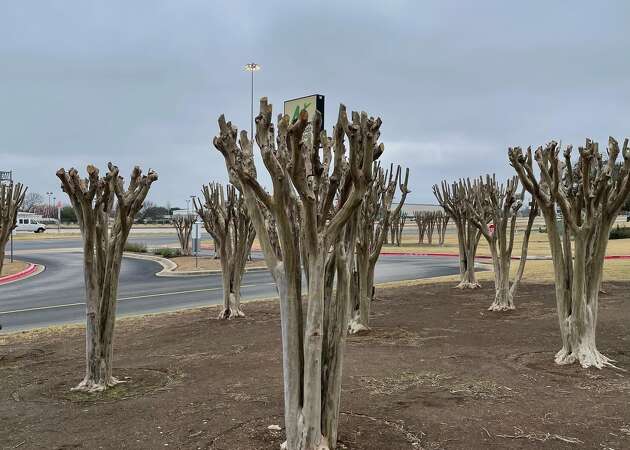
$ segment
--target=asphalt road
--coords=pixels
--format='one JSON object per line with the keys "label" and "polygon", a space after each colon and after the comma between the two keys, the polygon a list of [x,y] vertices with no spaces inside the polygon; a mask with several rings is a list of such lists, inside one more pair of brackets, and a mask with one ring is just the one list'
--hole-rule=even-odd
{"label": "asphalt road", "polygon": [[[83,322],[85,314],[85,298],[81,254],[72,252],[54,252],[54,248],[78,248],[81,241],[73,239],[53,241],[19,241],[18,253],[28,254],[28,260],[46,266],[46,270],[37,276],[0,287],[0,323],[4,332],[21,330],[57,324]],[[162,269],[156,262],[124,258],[119,286],[118,316],[161,312],[222,303],[221,279],[219,274],[190,277],[155,277],[155,273]],[[376,271],[376,282],[398,281],[458,273],[457,259],[452,258],[417,257],[412,256],[381,256]],[[276,290],[272,279],[266,270],[244,274],[242,293],[244,299],[276,296]],[[141,238],[149,245],[173,242],[173,237],[159,237]]]}

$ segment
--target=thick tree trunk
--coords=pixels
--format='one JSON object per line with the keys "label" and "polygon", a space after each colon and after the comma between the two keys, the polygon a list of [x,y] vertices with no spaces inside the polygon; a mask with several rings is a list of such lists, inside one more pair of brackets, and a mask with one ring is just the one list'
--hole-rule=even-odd
{"label": "thick tree trunk", "polygon": [[326,253],[319,248],[317,252],[310,257],[308,263],[308,303],[304,345],[304,387],[302,416],[299,420],[301,449],[309,449],[328,448],[328,444],[322,433],[322,359],[317,357],[312,358],[305,355],[321,355],[323,346],[323,313],[325,269]]}
{"label": "thick tree trunk", "polygon": [[577,362],[584,368],[593,367],[602,368],[606,366],[612,366],[612,360],[601,354],[598,350],[596,344],[596,330],[599,287],[601,279],[601,271],[594,267],[587,271],[587,260],[588,252],[593,252],[592,259],[603,261],[607,240],[607,236],[603,236],[592,238],[598,240],[595,244],[597,248],[591,248],[583,230],[574,236],[574,255],[573,260],[567,263],[573,265],[571,273],[570,282],[564,277],[565,285],[571,287],[564,290],[564,298],[568,307],[559,308],[559,317],[561,332],[563,339],[563,347],[556,355],[555,360],[557,364],[569,364]]}
{"label": "thick tree trunk", "polygon": [[506,311],[515,309],[513,298],[510,287],[510,278],[509,274],[510,270],[510,256],[500,256],[496,250],[492,249],[492,255],[494,264],[495,280],[495,296],[493,304],[487,309],[491,311]]}
{"label": "thick tree trunk", "polygon": [[352,260],[352,255],[348,256],[343,250],[337,249],[336,254],[337,283],[339,287],[335,293],[326,303],[325,326],[324,335],[326,339],[323,358],[324,364],[324,371],[322,376],[323,390],[322,421],[322,433],[327,443],[332,447],[337,441],[338,422],[341,394],[342,376],[342,363],[345,350],[346,331],[348,327],[349,303],[351,292],[351,285],[350,281]]}
{"label": "thick tree trunk", "polygon": [[477,247],[479,240],[479,233],[472,229],[472,225],[467,222],[458,226],[458,236],[460,259],[460,267],[461,281],[456,287],[460,289],[474,289],[482,287],[477,280],[475,272],[475,258]]}
{"label": "thick tree trunk", "polygon": [[371,303],[371,291],[372,285],[370,281],[370,264],[369,257],[358,250],[356,259],[357,263],[356,274],[357,272],[358,295],[357,297],[358,303],[355,307],[350,320],[348,333],[355,334],[369,330],[369,319]]}
{"label": "thick tree trunk", "polygon": [[5,255],[5,251],[6,241],[4,242],[0,242],[0,273],[1,275],[4,263]]}
{"label": "thick tree trunk", "polygon": [[[73,390],[92,392],[102,391],[122,382],[114,377],[112,373],[113,365],[113,343],[118,281],[122,257],[122,244],[111,253],[112,259],[110,269],[101,283],[97,283],[92,271],[85,273],[87,306],[86,317],[86,373],[84,378]],[[88,245],[84,246],[84,260],[85,267],[93,267],[94,260],[93,249],[90,244],[93,240],[85,239]]]}

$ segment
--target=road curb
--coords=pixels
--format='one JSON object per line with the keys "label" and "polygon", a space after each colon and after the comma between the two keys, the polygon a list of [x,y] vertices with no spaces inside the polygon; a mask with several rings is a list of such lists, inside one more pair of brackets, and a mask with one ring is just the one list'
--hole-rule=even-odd
{"label": "road curb", "polygon": [[[168,259],[162,257],[151,255],[146,255],[128,252],[124,252],[122,256],[133,259],[147,260],[159,263],[162,267],[162,270],[154,274],[159,277],[186,277],[203,276],[215,274],[220,274],[222,270],[211,270],[189,271],[176,271],[177,267],[178,267],[176,263]],[[255,268],[245,269],[245,272],[251,272],[268,271],[267,267],[261,267],[259,268]]]}
{"label": "road curb", "polygon": [[[443,257],[459,257],[459,253],[422,252],[381,252],[380,256],[420,256]],[[526,260],[552,260],[552,257],[547,255],[528,255]],[[607,260],[618,259],[630,259],[630,255],[609,255],[603,258]],[[474,259],[485,259],[490,260],[493,258],[488,255],[476,255]],[[511,260],[521,260],[520,256],[512,256]]]}
{"label": "road curb", "polygon": [[45,270],[45,266],[31,263],[30,262],[26,269],[14,274],[5,276],[0,278],[0,285],[4,285],[25,279],[38,274]]}

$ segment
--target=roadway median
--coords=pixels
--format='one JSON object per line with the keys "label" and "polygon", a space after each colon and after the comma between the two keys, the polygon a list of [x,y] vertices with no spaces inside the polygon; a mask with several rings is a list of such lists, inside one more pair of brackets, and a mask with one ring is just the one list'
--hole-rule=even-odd
{"label": "roadway median", "polygon": [[[197,262],[201,263],[203,267],[194,267],[195,256],[185,257],[165,258],[160,256],[148,254],[132,252],[124,252],[123,256],[127,258],[156,262],[162,266],[161,270],[154,275],[160,277],[179,277],[204,276],[221,273],[219,260],[207,257],[198,257]],[[245,271],[250,272],[263,271],[267,270],[266,266],[263,260],[255,260],[247,264]]]}
{"label": "roadway median", "polygon": [[3,285],[22,280],[41,273],[46,268],[42,265],[35,264],[21,261],[14,261],[16,262],[6,264],[8,267],[3,268],[3,274],[5,275],[0,276],[0,285]]}

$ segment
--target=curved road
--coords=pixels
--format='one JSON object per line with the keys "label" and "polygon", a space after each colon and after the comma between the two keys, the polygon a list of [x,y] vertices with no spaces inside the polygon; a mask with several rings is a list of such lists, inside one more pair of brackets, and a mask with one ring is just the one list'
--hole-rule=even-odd
{"label": "curved road", "polygon": [[[57,240],[53,248],[51,241],[21,241],[18,254],[24,252],[24,259],[46,266],[46,270],[37,276],[0,287],[0,322],[3,332],[21,330],[57,324],[83,322],[85,315],[85,300],[81,253],[67,251],[80,246],[80,240],[69,239],[62,242]],[[156,277],[155,273],[162,269],[156,262],[124,258],[122,266],[119,288],[118,316],[161,312],[222,303],[222,291],[220,274],[189,277]],[[458,263],[455,258],[443,258],[408,256],[382,256],[377,264],[376,282],[398,281],[459,273]],[[244,274],[242,290],[243,299],[248,299],[273,296],[277,295],[273,280],[267,271],[259,271]],[[165,239],[172,243],[172,238],[151,237],[149,244],[155,245]],[[54,248],[67,247],[65,252],[55,252]]]}

